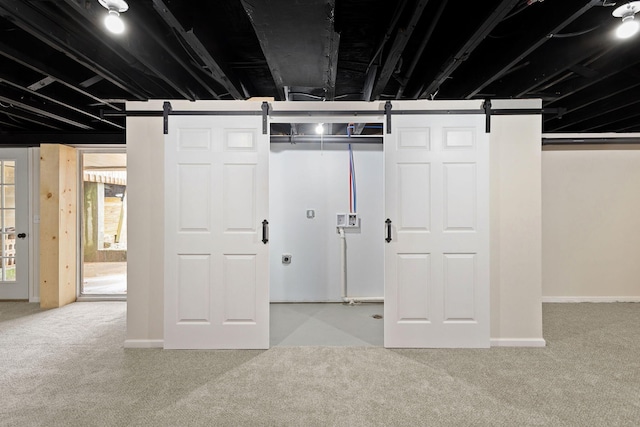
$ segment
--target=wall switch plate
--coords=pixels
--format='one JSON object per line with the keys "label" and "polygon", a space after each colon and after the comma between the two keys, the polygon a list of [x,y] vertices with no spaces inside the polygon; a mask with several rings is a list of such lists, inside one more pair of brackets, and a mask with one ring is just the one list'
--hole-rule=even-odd
{"label": "wall switch plate", "polygon": [[282,254],[282,263],[285,264],[291,264],[292,259],[292,255],[290,254]]}

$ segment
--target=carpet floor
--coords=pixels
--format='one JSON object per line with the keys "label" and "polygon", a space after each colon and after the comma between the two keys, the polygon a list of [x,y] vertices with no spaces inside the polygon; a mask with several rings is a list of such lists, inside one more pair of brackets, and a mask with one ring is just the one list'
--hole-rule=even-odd
{"label": "carpet floor", "polygon": [[497,348],[482,350],[389,350],[379,347],[275,347],[267,351],[169,351],[157,349],[124,349],[126,303],[116,302],[76,303],[56,310],[42,311],[34,304],[0,302],[0,426],[636,426],[640,425],[640,304],[543,304],[545,348]]}

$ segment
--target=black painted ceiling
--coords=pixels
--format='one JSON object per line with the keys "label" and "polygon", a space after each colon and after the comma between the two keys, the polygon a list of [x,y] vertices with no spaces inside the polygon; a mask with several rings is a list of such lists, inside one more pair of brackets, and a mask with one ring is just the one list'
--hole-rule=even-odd
{"label": "black painted ceiling", "polygon": [[121,115],[124,100],[169,99],[245,99],[253,97],[272,97],[278,100],[345,100],[543,98],[545,132],[640,132],[640,36],[618,41],[612,34],[620,20],[612,17],[614,2],[599,0],[394,0],[129,0],[129,10],[121,15],[128,29],[120,37],[106,32],[102,22],[107,11],[95,0],[0,0],[0,143],[69,142],[110,142],[122,139],[125,122]]}

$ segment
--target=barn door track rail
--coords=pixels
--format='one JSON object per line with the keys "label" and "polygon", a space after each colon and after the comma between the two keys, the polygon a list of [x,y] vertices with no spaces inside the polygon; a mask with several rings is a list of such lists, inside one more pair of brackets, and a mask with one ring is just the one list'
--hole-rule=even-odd
{"label": "barn door track rail", "polygon": [[563,109],[555,108],[518,108],[494,109],[490,99],[486,99],[478,109],[445,109],[399,110],[393,109],[392,101],[385,101],[384,110],[285,110],[274,110],[270,103],[265,101],[261,103],[260,110],[174,110],[169,100],[163,103],[163,111],[147,111],[143,110],[120,112],[103,112],[105,117],[126,115],[128,117],[163,117],[163,133],[168,135],[168,116],[253,116],[262,115],[263,134],[268,134],[268,117],[277,117],[352,116],[356,117],[363,116],[384,116],[386,120],[386,133],[391,133],[393,115],[484,115],[486,119],[486,132],[491,133],[491,117],[501,115],[530,115],[553,114],[560,116],[564,113]]}

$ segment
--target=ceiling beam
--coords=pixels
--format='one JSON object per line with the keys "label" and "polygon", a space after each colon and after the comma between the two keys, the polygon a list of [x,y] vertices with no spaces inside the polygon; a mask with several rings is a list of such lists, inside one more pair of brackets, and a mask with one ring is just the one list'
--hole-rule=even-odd
{"label": "ceiling beam", "polygon": [[57,132],[53,133],[45,132],[0,132],[0,145],[27,146],[38,146],[43,143],[75,144],[92,145],[97,145],[126,144],[125,132],[112,133],[104,132]]}
{"label": "ceiling beam", "polygon": [[[27,113],[16,114],[7,111],[6,108],[0,109],[0,114],[3,114],[16,120],[20,120],[25,121],[29,123],[34,124],[54,130],[61,131],[62,128],[54,126],[49,123],[44,121],[37,115],[38,119],[32,118],[34,117],[29,114],[27,118]],[[27,129],[23,126],[21,126],[22,129]]]}
{"label": "ceiling beam", "polygon": [[75,85],[70,77],[66,76],[55,70],[33,57],[28,57],[22,52],[20,52],[0,42],[0,55],[5,57],[31,70],[52,78],[56,80],[56,82],[80,94],[117,111],[121,111],[123,109],[88,92],[82,88]]}
{"label": "ceiling beam", "polygon": [[475,78],[458,91],[458,96],[465,99],[470,99],[478,95],[481,91],[492,83],[499,79],[520,63],[525,58],[551,39],[548,34],[555,34],[559,33],[565,28],[596,5],[601,4],[603,0],[589,0],[586,4],[556,25],[551,29],[537,36],[534,42],[523,49],[504,57],[508,58],[505,63],[503,60],[497,67],[492,68],[489,63],[485,62],[485,67],[474,73]]}
{"label": "ceiling beam", "polygon": [[92,127],[68,118],[46,110],[34,105],[32,103],[25,100],[19,100],[0,95],[0,101],[17,108],[22,109],[35,114],[41,116],[85,130],[91,130]]}
{"label": "ceiling beam", "polygon": [[182,38],[193,52],[197,55],[198,59],[202,62],[203,68],[211,77],[224,87],[231,96],[235,99],[244,99],[238,87],[240,85],[238,80],[229,77],[229,73],[222,64],[214,59],[206,48],[195,34],[193,29],[186,31],[182,25],[169,9],[163,0],[153,0],[153,6],[155,10],[165,22],[166,24],[177,32],[178,36]]}
{"label": "ceiling beam", "polygon": [[623,71],[635,66],[640,62],[635,54],[627,55],[638,49],[636,45],[630,44],[621,51],[617,51],[617,53],[609,58],[605,58],[604,63],[593,64],[594,69],[597,71],[598,75],[597,77],[573,79],[565,84],[554,89],[559,94],[551,100],[546,105],[555,104],[564,99],[603,81],[614,77]]}
{"label": "ceiling beam", "polygon": [[560,38],[551,40],[544,48],[537,51],[527,58],[527,66],[523,67],[516,72],[512,72],[508,76],[502,75],[497,96],[513,96],[521,98],[540,90],[542,86],[555,80],[564,73],[568,71],[574,72],[605,54],[616,51],[616,45],[607,46],[601,42],[605,36],[601,30],[582,37],[578,40]]}
{"label": "ceiling beam", "polygon": [[[102,24],[106,11],[96,3],[91,3],[92,7],[85,7],[86,2],[82,0],[64,0],[64,2],[72,8],[60,8],[72,19],[87,32],[102,32],[105,36],[100,39],[104,46],[121,56],[120,48],[149,70],[182,97],[192,101],[199,98],[194,90],[185,84],[185,74],[177,72],[181,68],[188,73],[191,77],[215,99],[219,99],[218,94],[194,72],[192,67],[183,60],[156,34],[157,30],[150,27],[150,20],[136,19],[134,25],[130,25],[126,32],[115,38],[111,36]],[[130,16],[139,15],[145,11],[129,9],[126,14]],[[73,13],[74,8],[85,20],[78,19],[77,14]],[[156,43],[149,42],[152,38]]]}
{"label": "ceiling beam", "polygon": [[[544,120],[546,128],[553,130],[557,126],[564,124],[564,116],[591,106],[597,103],[626,92],[633,89],[640,87],[640,75],[633,75],[626,71],[622,71],[623,78],[618,78],[602,82],[605,84],[600,84],[596,87],[591,87],[590,91],[580,93],[565,100],[562,105],[565,110],[562,118],[554,117],[549,117]],[[629,81],[636,81],[630,85]]]}
{"label": "ceiling beam", "polygon": [[397,66],[399,60],[421,17],[424,10],[428,3],[428,0],[418,0],[413,11],[412,11],[410,20],[404,28],[397,31],[393,43],[381,68],[370,99],[368,100],[378,99],[384,90]]}
{"label": "ceiling beam", "polygon": [[640,104],[640,90],[628,90],[615,97],[611,97],[603,102],[599,102],[591,106],[591,108],[570,114],[563,114],[562,122],[560,126],[554,127],[554,131],[559,131],[573,127],[578,124],[588,122],[585,126],[589,126],[591,124],[600,122],[600,120],[609,120],[613,118],[617,119],[618,112]]}
{"label": "ceiling beam", "polygon": [[92,113],[73,106],[73,105],[58,100],[45,95],[29,88],[23,86],[14,82],[0,72],[0,82],[12,87],[15,89],[25,92],[42,99],[52,104],[54,104],[70,110],[90,118],[97,121],[102,122],[118,129],[125,130],[124,126],[112,122]]}
{"label": "ceiling beam", "polygon": [[34,9],[33,4],[20,0],[5,0],[0,3],[0,15],[45,44],[58,51],[95,73],[102,76],[116,86],[126,91],[139,100],[144,100],[148,98],[131,83],[126,81],[101,64],[112,64],[112,61],[105,58],[102,50],[95,50],[95,44],[87,37],[75,37],[63,28],[49,16]]}
{"label": "ceiling beam", "polygon": [[480,44],[507,15],[520,0],[502,0],[496,8],[491,14],[471,36],[463,46],[449,59],[445,63],[441,65],[439,73],[436,76],[422,91],[419,98],[426,98],[437,91],[440,87],[454,72],[473,52]]}
{"label": "ceiling beam", "polygon": [[418,63],[422,57],[424,51],[431,38],[432,35],[449,0],[441,0],[438,8],[435,14],[431,19],[431,22],[426,32],[423,37],[419,46],[408,69],[404,72],[403,76],[399,77],[400,86],[396,94],[396,99],[401,99],[406,88],[413,75]]}
{"label": "ceiling beam", "polygon": [[[585,128],[580,127],[580,132],[601,132],[606,131],[617,132],[638,126],[638,125],[635,119],[640,117],[640,112],[637,110],[631,110],[625,114],[610,113],[597,119],[592,122]],[[632,120],[636,123],[630,126],[621,125],[615,126],[616,123]]]}
{"label": "ceiling beam", "polygon": [[285,95],[284,85],[289,87],[289,99],[293,95],[299,94],[307,97],[323,99],[332,98],[335,92],[336,67],[339,38],[335,31],[334,21],[335,9],[335,0],[309,0],[293,2],[286,0],[240,0],[253,27],[277,90],[278,99],[283,99]]}

